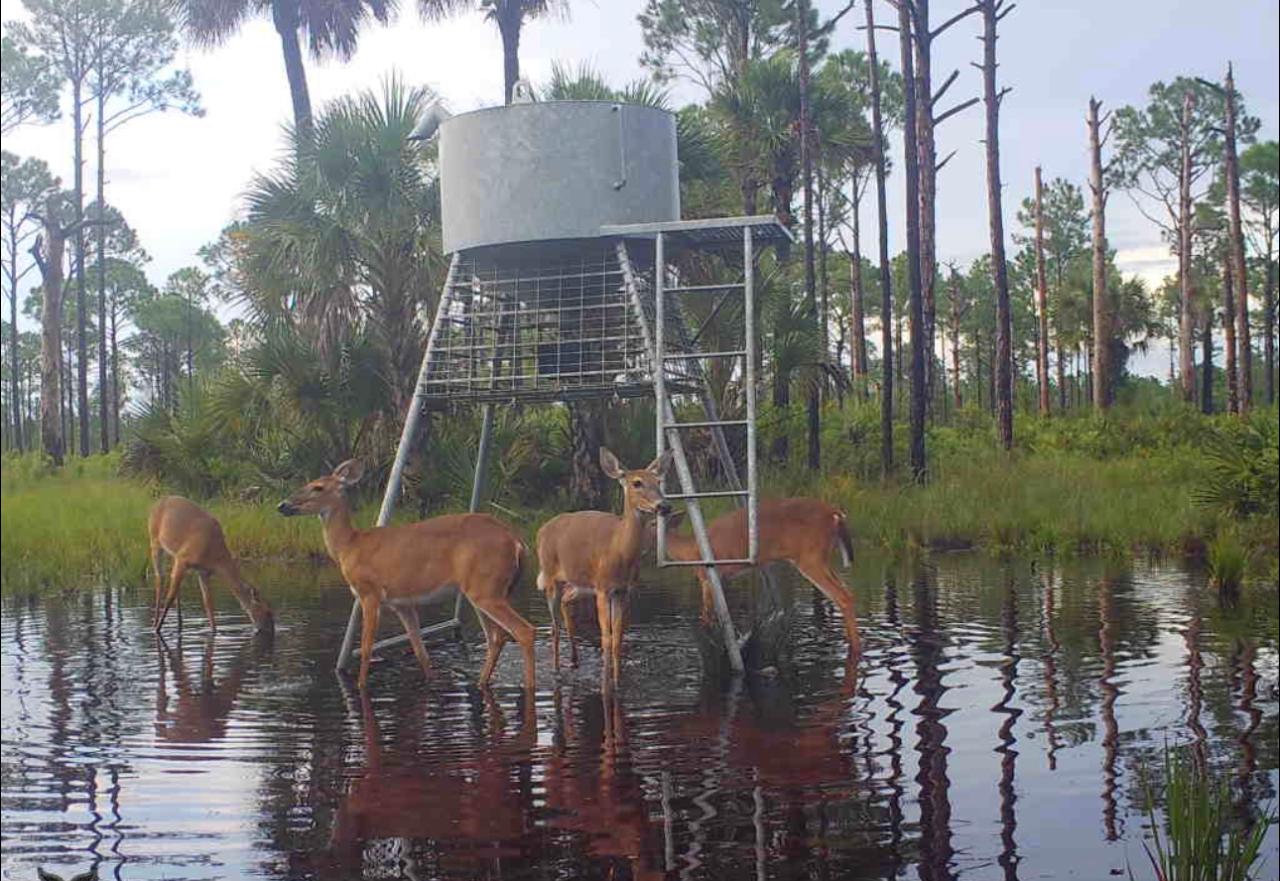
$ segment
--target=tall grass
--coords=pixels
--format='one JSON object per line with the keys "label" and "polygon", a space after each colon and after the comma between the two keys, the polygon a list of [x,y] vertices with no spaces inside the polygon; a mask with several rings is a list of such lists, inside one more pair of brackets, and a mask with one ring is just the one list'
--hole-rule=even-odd
{"label": "tall grass", "polygon": [[[115,476],[118,462],[114,455],[73,461],[58,473],[45,468],[33,457],[5,457],[0,479],[0,557],[0,590],[5,593],[82,587],[107,581],[124,582],[142,579],[148,567],[147,512],[161,491],[144,483]],[[301,558],[325,554],[319,528],[309,518],[287,519],[277,515],[269,502],[255,503],[215,500],[206,505],[222,521],[232,552],[247,558]]]}
{"label": "tall grass", "polygon": [[1164,756],[1164,794],[1166,834],[1162,837],[1152,792],[1147,792],[1147,813],[1151,828],[1152,843],[1143,843],[1157,881],[1246,881],[1258,877],[1254,871],[1260,859],[1262,846],[1268,825],[1275,820],[1272,810],[1246,826],[1233,818],[1229,787],[1213,780],[1185,756],[1165,748]]}

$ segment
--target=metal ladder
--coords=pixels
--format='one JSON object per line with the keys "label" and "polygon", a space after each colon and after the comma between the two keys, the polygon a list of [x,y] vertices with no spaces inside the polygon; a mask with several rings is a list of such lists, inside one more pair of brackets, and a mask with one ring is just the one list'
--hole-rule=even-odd
{"label": "metal ladder", "polygon": [[[660,517],[657,532],[657,566],[704,566],[712,588],[713,602],[731,667],[737,673],[744,669],[741,653],[742,641],[738,636],[727,607],[718,566],[726,564],[754,565],[758,555],[758,482],[757,478],[754,295],[752,226],[742,226],[743,278],[738,282],[698,285],[668,285],[665,232],[659,230],[654,234],[653,329],[650,333],[637,278],[624,243],[619,243],[619,258],[650,350],[656,401],[656,453],[671,449],[681,492],[667,494],[668,499],[685,501],[700,554],[698,561],[677,561],[666,558],[665,518]],[[679,299],[680,295],[721,293],[726,297],[737,291],[742,295],[744,323],[743,349],[704,352],[695,350],[696,341],[690,338]],[[717,558],[709,540],[700,500],[711,498],[731,498],[748,509],[748,555],[743,558]],[[702,364],[708,359],[741,359],[741,374],[745,392],[746,410],[745,419],[725,419],[720,415]],[[730,490],[699,491],[686,458],[682,433],[691,429],[710,429]],[[677,420],[667,382],[668,365],[679,364],[695,375],[706,419],[692,421]],[[746,488],[742,484],[723,431],[730,427],[746,428]],[[668,345],[668,327],[677,332],[677,351],[671,351]],[[677,298],[668,304],[668,294]]]}

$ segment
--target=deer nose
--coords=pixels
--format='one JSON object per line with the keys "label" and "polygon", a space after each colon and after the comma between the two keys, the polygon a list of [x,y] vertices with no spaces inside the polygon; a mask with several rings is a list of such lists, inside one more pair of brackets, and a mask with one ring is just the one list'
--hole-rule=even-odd
{"label": "deer nose", "polygon": [[656,512],[662,516],[668,516],[672,511],[671,505],[664,500],[657,505]]}
{"label": "deer nose", "polygon": [[287,500],[282,502],[277,506],[277,510],[280,514],[288,516],[296,512],[295,511],[291,503]]}

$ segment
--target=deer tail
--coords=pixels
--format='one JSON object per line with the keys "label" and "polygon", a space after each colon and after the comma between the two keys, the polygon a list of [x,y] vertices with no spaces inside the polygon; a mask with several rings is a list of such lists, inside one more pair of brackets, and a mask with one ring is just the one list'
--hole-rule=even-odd
{"label": "deer tail", "polygon": [[833,516],[833,523],[839,546],[843,567],[848,568],[852,565],[854,553],[853,545],[848,526],[846,513],[838,510]]}
{"label": "deer tail", "polygon": [[527,559],[529,555],[529,550],[525,542],[517,538],[515,541],[515,563],[506,596],[510,597],[522,580]]}

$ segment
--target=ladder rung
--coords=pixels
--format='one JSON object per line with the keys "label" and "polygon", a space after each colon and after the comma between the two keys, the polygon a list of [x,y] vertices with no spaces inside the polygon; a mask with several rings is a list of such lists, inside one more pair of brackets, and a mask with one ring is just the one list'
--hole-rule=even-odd
{"label": "ladder rung", "polygon": [[675,494],[665,494],[665,498],[669,500],[679,500],[709,498],[740,497],[744,497],[749,495],[749,491],[745,490],[730,490],[728,491],[713,491]]}
{"label": "ladder rung", "polygon": [[755,561],[749,558],[741,558],[737,559],[704,560],[688,561],[684,561],[668,560],[659,562],[659,566],[699,566],[722,565],[755,565]]}
{"label": "ladder rung", "polygon": [[688,286],[664,287],[664,293],[701,292],[721,290],[744,289],[744,283],[726,283],[724,284],[692,285]]}
{"label": "ladder rung", "polygon": [[742,419],[737,420],[712,420],[668,423],[664,424],[664,429],[673,430],[689,428],[697,428],[747,426],[748,420]]}
{"label": "ladder rung", "polygon": [[664,359],[669,360],[694,360],[703,358],[726,357],[741,357],[747,354],[746,350],[729,350],[725,351],[688,353],[670,353],[664,354]]}

